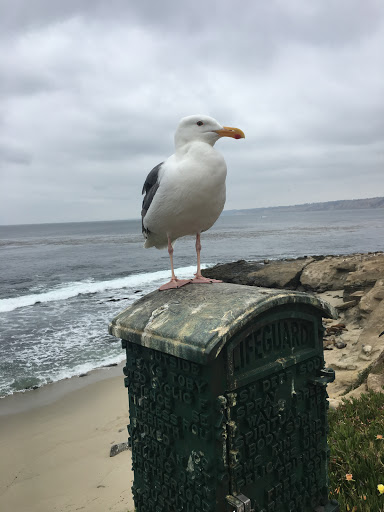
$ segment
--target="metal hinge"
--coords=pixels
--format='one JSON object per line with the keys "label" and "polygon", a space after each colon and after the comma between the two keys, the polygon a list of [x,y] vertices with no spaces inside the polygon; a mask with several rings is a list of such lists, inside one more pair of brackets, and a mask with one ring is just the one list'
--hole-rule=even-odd
{"label": "metal hinge", "polygon": [[226,497],[227,503],[227,512],[254,512],[254,511],[251,507],[251,500],[244,495],[243,494],[239,494],[235,496],[230,495]]}

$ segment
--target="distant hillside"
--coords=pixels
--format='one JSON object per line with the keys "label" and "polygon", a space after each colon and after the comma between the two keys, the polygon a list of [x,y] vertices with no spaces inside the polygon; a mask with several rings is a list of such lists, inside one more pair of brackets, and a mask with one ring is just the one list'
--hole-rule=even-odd
{"label": "distant hillside", "polygon": [[338,210],[376,209],[379,208],[384,208],[384,197],[375,197],[375,198],[343,200],[314,203],[309,203],[287,206],[269,207],[237,210],[227,210],[222,213],[222,215],[239,215],[247,213],[258,213],[271,210],[280,212],[297,211],[315,211]]}

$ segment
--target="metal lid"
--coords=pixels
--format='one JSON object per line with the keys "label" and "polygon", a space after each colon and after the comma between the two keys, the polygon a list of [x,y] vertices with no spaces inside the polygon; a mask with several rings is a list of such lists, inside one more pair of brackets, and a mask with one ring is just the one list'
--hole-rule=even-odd
{"label": "metal lid", "polygon": [[308,305],[314,307],[314,313],[320,314],[324,317],[337,318],[337,311],[325,301],[305,293],[223,283],[187,285],[179,289],[166,290],[161,292],[157,290],[141,298],[114,318],[109,327],[110,334],[128,341],[191,361],[205,364],[216,357],[229,339],[238,331],[255,317],[272,308],[287,304]]}

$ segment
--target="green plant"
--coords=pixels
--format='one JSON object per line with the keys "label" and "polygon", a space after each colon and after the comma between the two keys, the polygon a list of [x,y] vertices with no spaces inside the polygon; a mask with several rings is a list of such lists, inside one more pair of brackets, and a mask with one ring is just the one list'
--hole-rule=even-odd
{"label": "green plant", "polygon": [[[377,484],[384,484],[384,394],[380,393],[369,392],[358,399],[344,400],[342,405],[336,410],[329,412],[329,433],[328,442],[331,450],[329,471],[330,485],[330,497],[338,500],[340,505],[340,512],[348,511],[355,512],[384,512],[384,495],[380,494],[377,488]],[[352,474],[352,479],[347,479],[346,474]]]}

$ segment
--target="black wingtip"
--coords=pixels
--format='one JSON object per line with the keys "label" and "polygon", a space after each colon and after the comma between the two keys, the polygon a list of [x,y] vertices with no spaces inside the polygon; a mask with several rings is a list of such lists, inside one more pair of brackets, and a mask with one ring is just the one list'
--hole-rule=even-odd
{"label": "black wingtip", "polygon": [[380,338],[383,334],[384,336],[384,331],[379,335]]}

